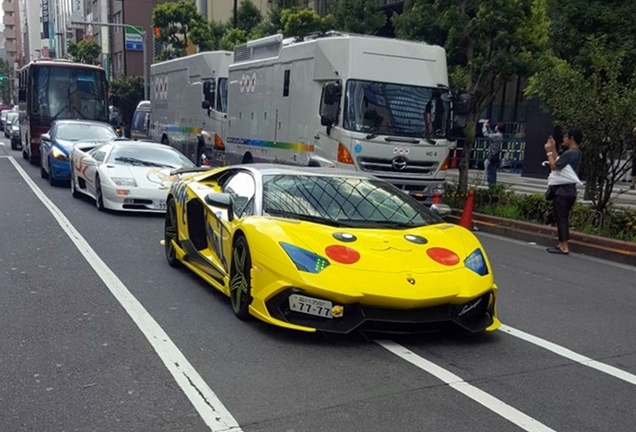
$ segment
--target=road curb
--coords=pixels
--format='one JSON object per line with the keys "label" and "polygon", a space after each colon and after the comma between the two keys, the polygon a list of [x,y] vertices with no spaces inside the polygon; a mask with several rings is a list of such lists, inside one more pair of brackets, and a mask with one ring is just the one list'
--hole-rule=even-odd
{"label": "road curb", "polygon": [[[473,213],[473,225],[476,231],[489,233],[528,242],[533,242],[547,247],[556,245],[557,239],[557,231],[555,227]],[[606,259],[618,263],[636,266],[636,243],[617,240],[571,231],[570,252]],[[459,223],[460,213],[456,211],[448,217],[449,222]]]}

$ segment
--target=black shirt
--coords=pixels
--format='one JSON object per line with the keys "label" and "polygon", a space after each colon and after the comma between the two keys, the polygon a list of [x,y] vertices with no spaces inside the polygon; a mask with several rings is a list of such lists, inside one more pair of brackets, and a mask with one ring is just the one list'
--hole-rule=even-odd
{"label": "black shirt", "polygon": [[[562,169],[569,164],[577,175],[578,176],[579,172],[581,153],[580,148],[573,148],[565,151],[555,162],[557,169]],[[570,184],[560,185],[554,194],[561,196],[575,197],[577,196],[576,189],[576,184]]]}

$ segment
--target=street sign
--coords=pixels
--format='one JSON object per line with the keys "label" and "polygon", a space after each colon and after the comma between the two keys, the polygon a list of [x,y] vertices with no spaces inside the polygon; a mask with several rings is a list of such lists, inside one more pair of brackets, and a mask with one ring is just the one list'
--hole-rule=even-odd
{"label": "street sign", "polygon": [[[143,39],[141,35],[134,29],[126,27],[125,30],[125,49],[129,51],[143,51]],[[135,26],[139,31],[143,31],[143,27],[139,26]]]}

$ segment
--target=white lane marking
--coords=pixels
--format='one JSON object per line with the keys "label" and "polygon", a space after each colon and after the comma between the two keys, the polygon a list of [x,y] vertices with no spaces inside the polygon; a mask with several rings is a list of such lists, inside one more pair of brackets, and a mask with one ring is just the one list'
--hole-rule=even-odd
{"label": "white lane marking", "polygon": [[549,341],[502,324],[499,330],[510,335],[550,351],[558,355],[582,365],[587,366],[636,386],[636,375],[630,373],[604,363],[592,359]]}
{"label": "white lane marking", "polygon": [[145,336],[210,430],[214,432],[241,432],[242,430],[234,418],[166,333],[107,265],[102,260],[54,203],[48,198],[15,160],[11,156],[9,159],[34,193],[51,213],[82,255],[126,311]]}
{"label": "white lane marking", "polygon": [[5,143],[0,141],[0,145],[3,146],[5,146]]}
{"label": "white lane marking", "polygon": [[454,389],[468,397],[521,428],[530,432],[555,432],[554,430],[489,394],[481,390],[466,382],[458,376],[427,360],[404,347],[392,341],[386,340],[375,340],[376,343],[403,359],[439,379]]}

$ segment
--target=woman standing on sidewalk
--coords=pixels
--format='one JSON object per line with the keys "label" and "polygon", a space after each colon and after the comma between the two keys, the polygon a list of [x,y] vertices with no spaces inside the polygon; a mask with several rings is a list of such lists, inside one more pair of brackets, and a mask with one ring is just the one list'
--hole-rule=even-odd
{"label": "woman standing on sidewalk", "polygon": [[[553,206],[553,214],[557,227],[559,243],[557,247],[553,247],[546,249],[550,253],[566,255],[569,254],[569,222],[570,212],[576,200],[577,194],[576,187],[576,183],[558,185],[554,193]],[[579,146],[582,140],[582,134],[580,130],[573,128],[569,128],[563,137],[563,146],[568,149],[560,156],[558,155],[554,138],[551,135],[544,146],[549,164],[552,170],[563,170],[568,164],[573,169],[577,176],[579,172],[581,153]]]}
{"label": "woman standing on sidewalk", "polygon": [[486,179],[490,188],[497,183],[497,173],[500,163],[500,152],[502,147],[503,135],[500,124],[495,124],[495,131],[493,132],[490,127],[489,122],[484,122],[482,130],[482,134],[486,137],[490,139],[490,144],[486,152],[486,158],[484,164],[485,165]]}

